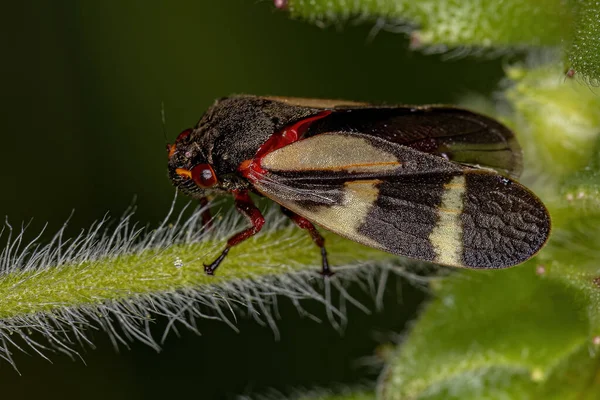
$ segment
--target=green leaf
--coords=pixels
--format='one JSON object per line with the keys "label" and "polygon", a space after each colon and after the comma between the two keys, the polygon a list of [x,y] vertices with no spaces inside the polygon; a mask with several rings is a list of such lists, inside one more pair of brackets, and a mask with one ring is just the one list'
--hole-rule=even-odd
{"label": "green leaf", "polygon": [[587,166],[583,169],[572,174],[566,178],[562,186],[562,196],[569,204],[569,206],[585,213],[589,212],[593,213],[600,209],[600,135],[598,135],[598,140],[592,151],[592,155]]}
{"label": "green leaf", "polygon": [[568,66],[574,71],[576,75],[580,75],[593,86],[600,86],[600,3],[595,0],[570,0],[570,4],[575,13],[574,24],[567,41],[566,54]]}
{"label": "green leaf", "polygon": [[516,66],[508,69],[507,73],[512,83],[504,94],[514,112],[506,122],[513,127],[519,136],[520,141],[526,155],[525,160],[526,170],[531,174],[545,176],[549,182],[560,183],[564,177],[585,167],[594,153],[594,147],[600,132],[600,97],[587,87],[572,79],[565,79],[559,66],[547,65],[532,69]]}
{"label": "green leaf", "polygon": [[[546,273],[545,268],[532,261],[526,265],[509,270],[484,272],[476,271],[465,271],[441,281],[435,291],[435,298],[421,316],[406,342],[402,344],[396,358],[388,367],[383,376],[381,390],[384,399],[502,399],[570,399],[583,398],[591,387],[599,385],[595,380],[600,365],[599,350],[596,337],[600,334],[600,325],[592,326],[587,308],[598,310],[598,299]],[[560,388],[557,381],[570,382],[567,387]],[[583,366],[586,373],[573,374]],[[594,285],[591,279],[586,283],[591,290]]]}

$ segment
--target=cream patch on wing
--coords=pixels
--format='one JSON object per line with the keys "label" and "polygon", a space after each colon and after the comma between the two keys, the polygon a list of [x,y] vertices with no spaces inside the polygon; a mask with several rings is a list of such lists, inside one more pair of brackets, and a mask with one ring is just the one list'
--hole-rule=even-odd
{"label": "cream patch on wing", "polygon": [[306,207],[294,201],[279,199],[276,192],[258,182],[255,186],[261,193],[279,203],[297,214],[310,220],[316,224],[334,232],[339,235],[374,248],[383,248],[375,241],[359,233],[359,229],[365,222],[368,214],[378,198],[379,190],[377,186],[382,181],[378,180],[360,180],[347,182],[343,188],[343,197],[340,204]]}
{"label": "cream patch on wing", "polygon": [[464,174],[453,178],[449,183],[444,185],[444,190],[440,204],[437,209],[438,217],[436,225],[430,234],[429,239],[436,255],[433,261],[442,264],[454,266],[462,266],[463,240],[463,229],[460,217],[463,210],[464,202],[464,194],[466,190]]}
{"label": "cream patch on wing", "polygon": [[308,219],[336,233],[366,245],[377,248],[382,246],[375,241],[359,233],[359,229],[365,222],[367,215],[378,198],[379,192],[377,185],[382,182],[378,180],[348,181],[344,186],[344,195],[342,204],[338,205],[317,207],[313,210],[308,210],[303,208],[299,208],[294,211]]}
{"label": "cream patch on wing", "polygon": [[321,134],[291,144],[267,154],[262,160],[261,167],[271,171],[342,171],[354,173],[358,172],[363,173],[390,172],[398,168],[401,164],[395,155],[373,145],[367,140],[360,137],[335,134]]}

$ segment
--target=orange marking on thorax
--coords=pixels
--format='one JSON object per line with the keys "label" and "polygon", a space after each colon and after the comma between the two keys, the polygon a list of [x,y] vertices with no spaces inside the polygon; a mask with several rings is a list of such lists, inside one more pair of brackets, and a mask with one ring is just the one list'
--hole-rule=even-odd
{"label": "orange marking on thorax", "polygon": [[167,145],[168,151],[168,157],[171,158],[175,152],[176,150],[176,145],[174,144],[170,144],[172,145]]}
{"label": "orange marking on thorax", "polygon": [[175,171],[177,175],[178,175],[182,177],[190,179],[192,178],[192,174],[190,170],[185,169],[181,168],[177,168]]}
{"label": "orange marking on thorax", "polygon": [[243,172],[246,171],[247,171],[251,168],[253,161],[252,159],[249,159],[244,161],[239,165],[238,169]]}

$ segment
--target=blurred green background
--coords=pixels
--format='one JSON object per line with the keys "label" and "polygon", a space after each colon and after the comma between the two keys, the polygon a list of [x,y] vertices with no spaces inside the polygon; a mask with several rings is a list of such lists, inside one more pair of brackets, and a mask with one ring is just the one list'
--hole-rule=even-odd
{"label": "blurred green background", "polygon": [[[270,1],[237,0],[217,1],[48,1],[35,0],[5,4],[2,15],[2,101],[3,128],[0,164],[0,211],[14,225],[31,220],[31,235],[49,222],[47,238],[75,211],[67,231],[70,237],[108,213],[119,216],[136,197],[136,220],[154,226],[167,212],[175,192],[166,175],[165,140],[162,131],[161,106],[164,102],[169,140],[173,140],[180,131],[193,125],[215,98],[234,93],[334,98],[391,103],[454,103],[469,92],[488,96],[503,75],[502,60],[466,58],[451,60],[409,52],[407,37],[382,32],[371,41],[366,40],[372,25],[320,28],[288,19],[285,13],[276,12]],[[96,350],[81,349],[85,363],[59,354],[51,355],[52,364],[36,355],[14,354],[21,376],[6,363],[0,363],[1,396],[8,398],[156,399],[171,396],[208,399],[234,398],[236,394],[261,393],[271,387],[281,391],[372,379],[373,372],[358,366],[361,357],[371,355],[377,343],[374,332],[400,331],[414,315],[425,293],[391,278],[386,293],[384,311],[368,315],[350,307],[349,322],[343,336],[326,323],[319,324],[299,317],[289,303],[282,299],[281,341],[275,343],[272,331],[252,321],[240,320],[240,335],[218,322],[198,321],[202,336],[182,331],[182,338],[170,337],[160,354],[137,343],[116,353],[104,333],[93,333]],[[372,298],[355,289],[353,293],[374,310]],[[320,317],[325,316],[321,306],[306,303]],[[157,335],[164,321],[157,321]]]}

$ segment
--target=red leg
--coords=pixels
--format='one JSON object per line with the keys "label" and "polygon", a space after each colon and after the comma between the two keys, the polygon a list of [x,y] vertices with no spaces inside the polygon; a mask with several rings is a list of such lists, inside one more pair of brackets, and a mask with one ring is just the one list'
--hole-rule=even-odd
{"label": "red leg", "polygon": [[307,219],[296,214],[290,210],[283,207],[281,207],[283,213],[291,219],[299,228],[307,230],[311,237],[314,243],[319,247],[321,251],[322,261],[322,267],[321,274],[328,277],[334,274],[330,269],[327,257],[327,253],[324,244],[324,239],[315,227],[312,222]]}
{"label": "red leg", "polygon": [[202,212],[202,220],[204,229],[209,229],[212,225],[212,219],[211,212],[209,207],[207,207],[208,203],[208,198],[206,197],[202,197],[199,201],[201,207],[205,208]]}
{"label": "red leg", "polygon": [[240,232],[228,239],[226,247],[216,260],[208,265],[205,264],[204,269],[208,275],[212,275],[228,253],[230,248],[240,243],[259,232],[264,224],[265,220],[259,209],[254,205],[247,190],[243,190],[239,191],[234,191],[234,198],[236,207],[239,212],[249,219],[252,225],[253,226]]}

